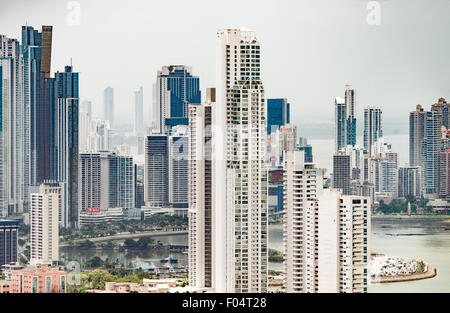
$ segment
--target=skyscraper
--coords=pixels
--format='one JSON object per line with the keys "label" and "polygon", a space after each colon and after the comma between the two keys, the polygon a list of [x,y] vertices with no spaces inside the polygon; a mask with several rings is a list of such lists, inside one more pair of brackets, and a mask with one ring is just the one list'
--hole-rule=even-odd
{"label": "skyscraper", "polygon": [[373,107],[369,107],[364,110],[364,150],[369,156],[373,156],[373,145],[377,142],[379,138],[383,137],[382,126],[382,113],[381,109]]}
{"label": "skyscraper", "polygon": [[55,138],[55,145],[54,160],[52,165],[56,170],[56,180],[64,184],[64,195],[63,204],[64,211],[62,225],[65,227],[76,227],[78,219],[78,197],[77,193],[78,177],[79,139],[79,74],[72,71],[72,66],[66,66],[64,72],[55,72],[55,92],[57,101],[56,105]]}
{"label": "skyscraper", "polygon": [[31,258],[30,263],[34,264],[51,263],[59,260],[59,213],[61,210],[62,199],[61,198],[62,191],[60,185],[47,183],[40,185],[39,190],[35,193],[31,193],[30,219],[31,253]]}
{"label": "skyscraper", "polygon": [[335,100],[335,153],[346,147],[347,145],[354,146],[356,145],[356,129],[355,106],[355,90],[349,85],[345,85],[346,88],[344,97],[336,97]]}
{"label": "skyscraper", "polygon": [[20,41],[0,35],[0,145],[0,217],[5,216],[9,213],[20,213],[23,211],[24,196],[24,131],[25,133],[24,124],[23,87],[23,60],[19,42]]}
{"label": "skyscraper", "polygon": [[350,156],[341,151],[333,156],[333,181],[332,185],[336,190],[337,188],[341,189],[344,195],[351,195],[351,187],[350,183],[351,179],[351,167]]}
{"label": "skyscraper", "polygon": [[213,288],[213,235],[212,196],[212,144],[211,137],[212,109],[215,105],[215,88],[208,88],[206,101],[205,105],[193,104],[189,106],[189,167],[188,175],[189,187],[189,234],[188,238],[189,244],[189,285],[200,288],[204,287]]}
{"label": "skyscraper", "polygon": [[403,197],[412,196],[418,198],[422,197],[421,172],[420,167],[400,167],[398,170],[398,197]]}
{"label": "skyscraper", "polygon": [[178,125],[188,125],[188,107],[190,103],[201,104],[201,95],[199,81],[199,77],[192,74],[192,68],[184,65],[170,65],[168,66],[163,66],[161,70],[157,72],[157,99],[158,109],[157,128],[160,133],[167,133],[171,127]]}
{"label": "skyscraper", "polygon": [[317,209],[315,205],[310,206],[307,202],[312,199],[318,199],[318,195],[322,192],[323,182],[322,171],[313,164],[308,164],[304,162],[304,152],[300,151],[286,151],[285,158],[283,163],[284,177],[284,206],[285,210],[284,221],[284,249],[285,257],[284,268],[286,275],[286,291],[290,293],[297,292],[313,293],[317,291],[317,268],[316,264],[317,254],[317,236],[318,232],[317,225]]}
{"label": "skyscraper", "polygon": [[[27,200],[29,195],[29,185],[36,185],[43,180],[48,179],[49,172],[39,175],[41,162],[45,163],[45,158],[50,159],[51,150],[44,150],[52,147],[45,140],[45,136],[51,128],[52,119],[49,119],[53,103],[50,100],[52,80],[50,76],[52,37],[52,26],[42,26],[42,31],[39,32],[30,26],[22,26],[22,50],[24,58],[24,75],[23,75],[24,97],[24,193]],[[42,155],[43,161],[40,160]],[[48,91],[44,91],[46,87]]]}
{"label": "skyscraper", "polygon": [[168,135],[161,135],[153,134],[146,137],[145,162],[145,180],[144,184],[145,188],[145,201],[146,205],[155,208],[167,206],[169,202],[168,169]]}
{"label": "skyscraper", "polygon": [[80,165],[78,191],[79,199],[80,212],[87,212],[97,209],[101,212],[105,211],[111,208],[131,209],[135,207],[135,172],[132,157],[117,155],[116,153],[107,151],[102,151],[97,153],[84,153],[80,154]]}
{"label": "skyscraper", "polygon": [[355,106],[355,95],[356,91],[350,85],[346,85],[345,95],[344,100],[345,98],[346,114],[346,145],[355,146],[356,144],[356,129]]}
{"label": "skyscraper", "polygon": [[103,99],[104,103],[104,120],[108,120],[110,124],[111,127],[114,128],[114,90],[112,87],[108,86],[104,91]]}
{"label": "skyscraper", "polygon": [[422,166],[424,157],[423,150],[423,145],[425,134],[425,119],[426,113],[420,104],[416,106],[416,111],[410,112],[409,123],[410,130],[409,133],[409,139],[410,141],[409,146],[410,150],[409,159],[409,166]]}
{"label": "skyscraper", "polygon": [[214,149],[213,166],[213,247],[214,287],[217,292],[267,292],[267,189],[266,148],[266,106],[260,72],[261,62],[260,44],[253,31],[242,28],[219,30],[217,34],[216,73],[216,103],[213,107],[213,143]]}
{"label": "skyscraper", "polygon": [[143,99],[143,87],[139,87],[141,88],[137,91],[135,91],[135,109],[134,111],[135,115],[134,126],[134,130],[136,134],[140,133],[144,131],[144,126]]}
{"label": "skyscraper", "polygon": [[436,110],[426,111],[425,118],[425,127],[423,147],[424,147],[424,158],[423,162],[424,172],[424,190],[426,195],[434,195],[438,194],[440,177],[439,173],[440,165],[441,141],[441,127],[442,115],[440,111]]}
{"label": "skyscraper", "polygon": [[346,110],[345,99],[341,97],[336,97],[335,100],[335,153],[339,152],[339,151],[346,146]]}
{"label": "skyscraper", "polygon": [[183,125],[179,125],[174,127],[173,126],[169,139],[169,201],[172,206],[178,208],[188,208],[188,138],[187,127]]}
{"label": "skyscraper", "polygon": [[290,105],[286,98],[279,98],[277,99],[267,99],[267,134],[271,134],[272,132],[277,130],[281,126],[283,126],[290,123]]}

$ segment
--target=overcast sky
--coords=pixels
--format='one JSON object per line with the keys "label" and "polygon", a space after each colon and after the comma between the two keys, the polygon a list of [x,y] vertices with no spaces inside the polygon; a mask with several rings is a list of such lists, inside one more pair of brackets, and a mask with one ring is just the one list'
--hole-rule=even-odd
{"label": "overcast sky", "polygon": [[202,90],[215,85],[215,36],[217,29],[244,26],[256,31],[262,46],[262,75],[267,97],[286,97],[291,102],[292,120],[298,125],[314,122],[329,124],[334,120],[333,97],[343,95],[345,84],[352,84],[357,90],[357,115],[361,127],[363,108],[370,105],[382,107],[386,123],[392,123],[397,119],[405,132],[409,113],[419,102],[428,107],[440,97],[450,98],[450,29],[449,25],[450,0],[394,0],[380,1],[380,25],[368,25],[367,16],[375,11],[367,10],[367,0],[221,0],[166,0],[162,1],[136,0],[80,0],[80,25],[69,25],[75,11],[67,8],[68,0],[0,0],[0,34],[20,39],[21,25],[27,24],[39,29],[42,24],[54,26],[52,58],[52,71],[61,70],[73,59],[74,70],[80,72],[80,97],[93,100],[94,114],[102,114],[102,92],[108,84],[115,89],[115,117],[123,123],[132,123],[134,91],[143,86],[147,120],[151,103],[152,85],[156,78],[156,72],[162,65],[183,64],[192,66],[195,74],[200,76]]}

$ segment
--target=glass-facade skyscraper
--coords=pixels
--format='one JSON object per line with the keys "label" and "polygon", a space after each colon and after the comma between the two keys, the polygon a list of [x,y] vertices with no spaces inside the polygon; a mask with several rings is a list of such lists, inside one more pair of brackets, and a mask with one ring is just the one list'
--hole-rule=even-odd
{"label": "glass-facade skyscraper", "polygon": [[164,66],[157,74],[157,84],[156,89],[158,109],[157,116],[157,130],[161,133],[167,133],[173,126],[180,125],[188,125],[188,108],[189,104],[201,104],[201,94],[199,77],[192,74],[192,68],[184,65],[172,65]]}
{"label": "glass-facade skyscraper", "polygon": [[280,128],[280,127],[290,123],[290,105],[286,98],[279,98],[277,99],[267,99],[267,134],[270,134]]}
{"label": "glass-facade skyscraper", "polygon": [[57,101],[56,106],[55,132],[56,176],[57,181],[64,184],[64,211],[62,223],[65,227],[76,227],[78,219],[78,169],[79,147],[79,121],[78,117],[79,109],[79,74],[72,71],[72,66],[66,66],[64,72],[59,72],[55,73],[55,93]]}

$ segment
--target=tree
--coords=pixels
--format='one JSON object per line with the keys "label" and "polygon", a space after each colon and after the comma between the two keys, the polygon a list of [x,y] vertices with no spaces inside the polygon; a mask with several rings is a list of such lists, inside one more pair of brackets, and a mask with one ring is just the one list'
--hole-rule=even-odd
{"label": "tree", "polygon": [[137,245],[136,241],[130,238],[126,239],[124,242],[124,246],[128,248],[135,248]]}

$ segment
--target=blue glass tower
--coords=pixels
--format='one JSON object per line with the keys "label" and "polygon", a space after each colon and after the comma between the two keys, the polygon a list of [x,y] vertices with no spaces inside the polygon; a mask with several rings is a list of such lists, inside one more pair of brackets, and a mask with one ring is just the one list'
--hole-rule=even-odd
{"label": "blue glass tower", "polygon": [[55,121],[55,163],[57,180],[65,184],[65,206],[66,210],[64,223],[66,227],[76,227],[78,219],[78,169],[79,147],[79,123],[78,119],[79,107],[79,73],[74,73],[71,66],[66,66],[64,72],[59,72],[55,73],[55,96],[56,100]]}
{"label": "blue glass tower", "polygon": [[188,125],[188,108],[190,103],[197,104],[201,104],[201,95],[199,77],[192,75],[192,68],[182,65],[171,65],[169,66],[164,66],[161,71],[158,71],[157,80],[157,97],[159,106],[158,119],[158,128],[161,133],[168,133],[173,126],[180,125]]}
{"label": "blue glass tower", "polygon": [[278,98],[276,99],[267,99],[267,133],[270,134],[275,131],[280,127],[290,123],[290,105],[286,98]]}

